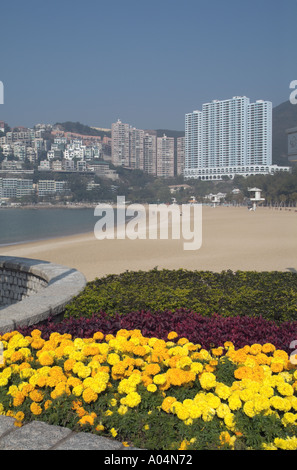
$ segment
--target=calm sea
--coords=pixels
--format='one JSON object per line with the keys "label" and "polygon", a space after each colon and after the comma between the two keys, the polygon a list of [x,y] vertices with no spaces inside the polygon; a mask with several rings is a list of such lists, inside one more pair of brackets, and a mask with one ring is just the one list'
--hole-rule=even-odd
{"label": "calm sea", "polygon": [[2,208],[0,211],[0,246],[52,238],[63,236],[93,232],[95,224],[98,220],[94,215],[94,209],[90,208],[84,208],[66,209],[60,208],[38,209],[22,209],[16,208],[12,209]]}

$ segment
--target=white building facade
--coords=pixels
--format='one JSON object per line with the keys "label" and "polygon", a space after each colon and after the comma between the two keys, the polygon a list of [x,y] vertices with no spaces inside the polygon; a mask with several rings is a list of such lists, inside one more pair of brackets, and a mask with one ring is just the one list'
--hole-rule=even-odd
{"label": "white building facade", "polygon": [[185,115],[185,160],[184,177],[206,180],[219,180],[226,176],[233,179],[235,175],[250,176],[248,175],[274,173],[280,169],[287,171],[290,167],[277,167],[272,164],[272,102],[259,100],[252,104],[246,96],[236,96],[231,99],[221,101],[217,100],[202,105],[202,111],[194,111]]}

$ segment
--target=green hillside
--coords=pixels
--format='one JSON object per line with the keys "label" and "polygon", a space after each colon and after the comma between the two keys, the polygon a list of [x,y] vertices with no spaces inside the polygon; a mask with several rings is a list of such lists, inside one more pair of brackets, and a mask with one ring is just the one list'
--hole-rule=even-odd
{"label": "green hillside", "polygon": [[273,135],[272,140],[272,159],[274,164],[285,165],[289,164],[287,157],[288,148],[287,141],[287,137],[286,130],[292,128],[297,127],[297,105],[290,104],[290,101],[287,101],[273,108],[273,127],[272,131]]}

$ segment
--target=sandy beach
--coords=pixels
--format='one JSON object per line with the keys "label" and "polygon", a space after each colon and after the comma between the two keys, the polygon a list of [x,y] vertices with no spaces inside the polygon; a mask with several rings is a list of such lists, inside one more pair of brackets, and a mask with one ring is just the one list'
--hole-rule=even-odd
{"label": "sandy beach", "polygon": [[94,233],[64,237],[24,244],[0,247],[0,255],[7,255],[41,259],[77,269],[83,273],[88,281],[109,274],[118,274],[127,270],[148,270],[156,267],[172,269],[210,270],[218,272],[229,269],[234,270],[278,271],[297,270],[297,213],[295,209],[287,210],[281,210],[258,207],[256,211],[248,211],[246,207],[217,207],[203,206],[202,213],[202,245],[199,250],[184,250],[184,239],[160,239],[152,240],[148,238],[132,240],[127,238],[123,239],[108,239],[100,240],[96,239]]}

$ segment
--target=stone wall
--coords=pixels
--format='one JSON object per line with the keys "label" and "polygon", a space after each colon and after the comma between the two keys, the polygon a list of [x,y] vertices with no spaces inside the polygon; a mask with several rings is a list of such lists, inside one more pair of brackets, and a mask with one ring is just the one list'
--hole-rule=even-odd
{"label": "stone wall", "polygon": [[22,300],[32,294],[36,293],[47,285],[47,282],[43,279],[30,273],[20,271],[13,269],[8,269],[0,266],[0,308],[4,306],[10,305]]}
{"label": "stone wall", "polygon": [[54,317],[62,314],[67,303],[84,289],[86,282],[85,277],[77,270],[40,260],[21,258],[0,256],[0,333],[10,331],[20,326],[31,325],[45,320],[49,317]]}

